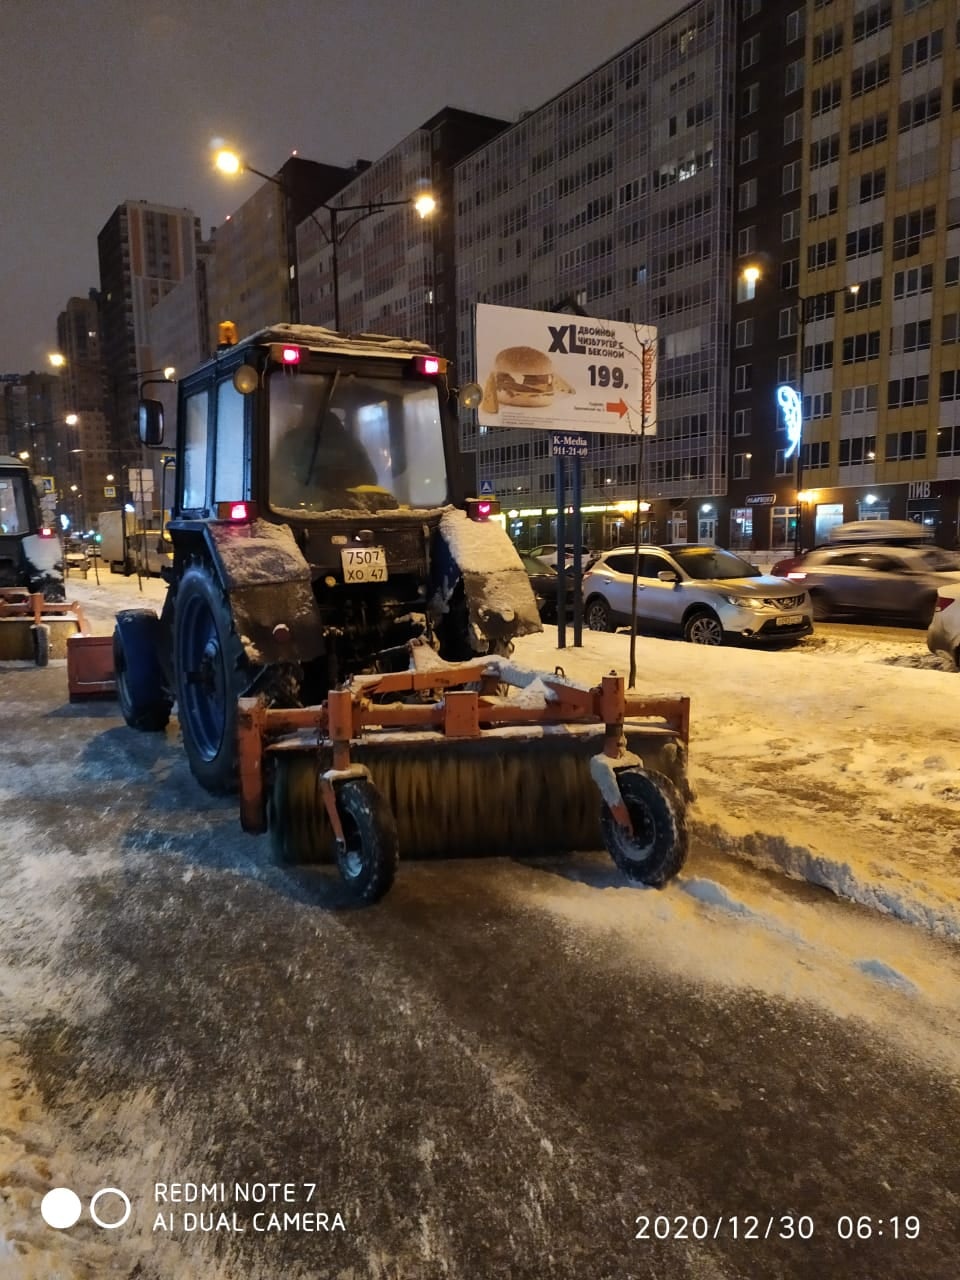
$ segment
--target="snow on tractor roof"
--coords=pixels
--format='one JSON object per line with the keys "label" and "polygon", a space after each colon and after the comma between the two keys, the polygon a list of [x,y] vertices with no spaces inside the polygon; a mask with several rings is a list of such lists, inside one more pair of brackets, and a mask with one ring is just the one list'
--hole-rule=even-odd
{"label": "snow on tractor roof", "polygon": [[432,348],[417,340],[398,338],[394,336],[364,333],[345,335],[321,326],[290,324],[285,323],[270,326],[253,334],[246,342],[266,343],[277,342],[306,347],[321,352],[333,351],[351,355],[367,355],[392,356],[403,358],[432,352]]}

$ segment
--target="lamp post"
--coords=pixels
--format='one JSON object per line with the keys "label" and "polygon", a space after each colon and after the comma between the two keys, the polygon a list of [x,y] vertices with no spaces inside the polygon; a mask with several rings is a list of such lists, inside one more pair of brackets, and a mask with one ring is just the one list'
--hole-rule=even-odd
{"label": "lamp post", "polygon": [[[339,332],[341,327],[340,309],[338,248],[353,228],[367,218],[387,208],[407,206],[415,208],[422,220],[433,214],[437,202],[431,194],[423,192],[417,196],[396,200],[384,200],[353,205],[335,205],[324,203],[318,206],[326,211],[329,219],[329,231],[311,210],[308,215],[317,228],[323,242],[331,248],[332,260],[334,327]],[[230,150],[220,150],[215,157],[214,164],[223,174],[236,175],[245,170],[280,188],[284,195],[288,195],[287,185],[275,175],[270,175],[252,167]],[[339,229],[339,216],[345,213],[358,214],[344,227]]]}

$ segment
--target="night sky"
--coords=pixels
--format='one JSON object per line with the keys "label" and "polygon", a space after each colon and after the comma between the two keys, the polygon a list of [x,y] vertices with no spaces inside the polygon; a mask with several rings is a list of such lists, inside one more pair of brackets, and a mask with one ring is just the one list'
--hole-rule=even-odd
{"label": "night sky", "polygon": [[223,137],[255,167],[273,173],[294,149],[305,158],[346,166],[359,157],[375,160],[446,104],[515,121],[685,6],[678,0],[400,0],[6,0],[0,0],[0,73],[2,188],[0,203],[0,373],[47,369],[46,354],[56,346],[56,317],[69,297],[99,286],[96,236],[118,203],[130,198],[194,209],[206,235],[252,193],[258,178],[223,179],[210,168],[210,140]]}

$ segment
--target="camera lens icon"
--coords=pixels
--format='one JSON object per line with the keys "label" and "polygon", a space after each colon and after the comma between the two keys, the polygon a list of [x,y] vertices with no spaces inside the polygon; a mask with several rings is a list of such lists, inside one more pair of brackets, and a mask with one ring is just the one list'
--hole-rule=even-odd
{"label": "camera lens icon", "polygon": [[[90,1201],[89,1212],[92,1219],[102,1229],[112,1230],[123,1226],[129,1219],[131,1212],[131,1203],[128,1196],[119,1188],[105,1187],[95,1192]],[[40,1208],[41,1216],[48,1226],[60,1230],[68,1229],[75,1225],[81,1216],[83,1207],[79,1196],[71,1188],[59,1187],[45,1193]],[[116,1207],[110,1201],[110,1197],[120,1200],[120,1214],[116,1217]],[[102,1209],[107,1216],[101,1216],[97,1209]],[[107,1207],[102,1203],[107,1199]]]}

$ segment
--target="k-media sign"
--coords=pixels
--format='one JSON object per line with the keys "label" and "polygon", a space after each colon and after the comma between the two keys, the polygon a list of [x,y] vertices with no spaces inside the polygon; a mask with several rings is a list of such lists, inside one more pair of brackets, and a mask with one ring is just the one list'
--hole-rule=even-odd
{"label": "k-media sign", "polygon": [[485,426],[583,430],[624,434],[656,433],[656,327],[478,303],[476,319],[477,376],[484,393],[478,411],[479,423]]}

